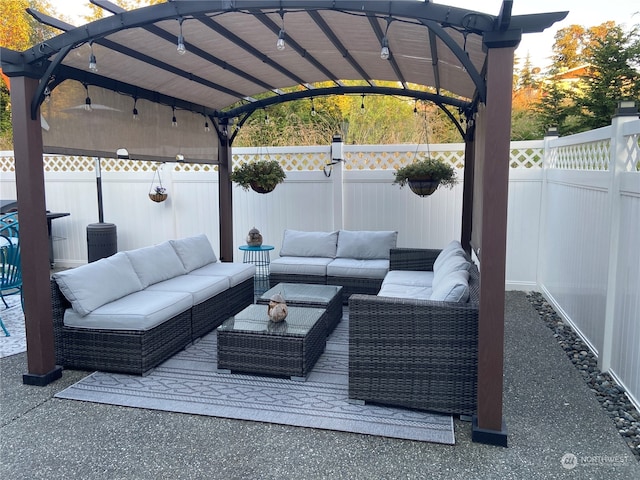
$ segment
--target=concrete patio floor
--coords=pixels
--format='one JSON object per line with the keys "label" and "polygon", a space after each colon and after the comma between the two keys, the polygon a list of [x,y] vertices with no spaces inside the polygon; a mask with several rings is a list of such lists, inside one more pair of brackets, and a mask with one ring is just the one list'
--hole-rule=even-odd
{"label": "concrete patio floor", "polygon": [[640,465],[575,368],[522,292],[508,292],[506,306],[505,374],[504,413],[509,435],[509,448],[494,447],[471,442],[471,423],[455,420],[456,446],[449,446],[346,433],[137,409],[57,399],[52,396],[88,373],[66,370],[61,379],[46,387],[24,386],[21,375],[26,372],[26,353],[0,359],[0,478],[13,479],[402,479],[545,479],[568,478],[593,479],[640,479]]}

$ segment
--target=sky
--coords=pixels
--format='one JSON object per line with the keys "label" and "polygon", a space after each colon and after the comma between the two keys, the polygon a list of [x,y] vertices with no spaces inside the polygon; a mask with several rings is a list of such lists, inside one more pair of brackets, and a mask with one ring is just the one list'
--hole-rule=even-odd
{"label": "sky", "polygon": [[[533,67],[539,67],[544,70],[550,63],[555,33],[560,29],[575,24],[587,27],[599,25],[606,21],[611,20],[627,29],[636,24],[640,24],[640,4],[634,0],[514,0],[513,5],[512,15],[519,15],[563,11],[570,11],[565,20],[556,23],[548,29],[541,33],[523,35],[522,41],[516,52],[517,56],[523,60],[529,55]],[[499,15],[502,0],[433,0],[437,3],[478,11],[494,15]],[[81,25],[85,22],[77,17],[87,13],[86,6],[89,0],[51,0],[57,11],[69,17],[74,25]]]}

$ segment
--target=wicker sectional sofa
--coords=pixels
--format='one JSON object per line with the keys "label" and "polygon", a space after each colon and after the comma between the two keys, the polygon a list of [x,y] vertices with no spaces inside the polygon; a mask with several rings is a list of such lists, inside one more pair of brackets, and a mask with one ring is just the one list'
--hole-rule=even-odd
{"label": "wicker sectional sofa", "polygon": [[205,234],[169,241],[153,246],[119,253],[76,268],[55,273],[51,280],[56,363],[68,368],[144,374],[252,303],[254,299],[253,287],[255,268],[253,264],[218,262],[210,243]]}
{"label": "wicker sectional sofa", "polygon": [[389,251],[397,245],[397,231],[356,231],[342,230],[330,232],[308,232],[287,229],[284,233],[282,245],[278,258],[271,261],[269,278],[271,288],[281,282],[290,283],[324,284],[342,286],[343,303],[347,303],[349,297],[354,293],[366,293],[375,294],[379,291],[386,274],[389,270]]}
{"label": "wicker sectional sofa", "polygon": [[[390,271],[377,295],[354,294],[349,301],[349,398],[355,401],[362,401],[462,415],[474,415],[476,411],[478,349],[479,273],[477,268],[468,258],[458,242],[453,242],[443,250],[417,249],[392,249],[390,257]],[[447,258],[449,248],[449,263],[444,262]]]}

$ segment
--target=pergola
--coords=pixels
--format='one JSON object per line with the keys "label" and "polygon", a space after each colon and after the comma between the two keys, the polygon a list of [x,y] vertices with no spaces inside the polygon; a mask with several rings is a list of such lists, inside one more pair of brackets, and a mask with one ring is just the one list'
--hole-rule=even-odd
{"label": "pergola", "polygon": [[[514,52],[523,34],[540,32],[566,16],[567,12],[511,16],[513,0],[504,0],[499,14],[494,15],[417,0],[367,1],[336,0],[178,1],[127,11],[105,0],[90,0],[113,15],[77,28],[37,12],[29,11],[38,20],[64,32],[21,53],[2,48],[2,71],[10,77],[17,191],[21,230],[28,369],[23,379],[26,384],[45,385],[61,376],[61,368],[55,364],[42,153],[113,156],[118,148],[125,147],[134,160],[211,162],[219,166],[220,260],[229,261],[233,259],[231,167],[231,148],[236,134],[251,114],[282,102],[328,95],[394,95],[436,103],[451,118],[466,143],[461,242],[468,252],[474,251],[481,269],[479,332],[478,410],[473,422],[473,440],[506,446],[507,430],[502,416],[505,264],[511,104]],[[175,118],[187,127],[178,131],[170,126]],[[140,121],[131,123],[131,112],[140,114]]]}

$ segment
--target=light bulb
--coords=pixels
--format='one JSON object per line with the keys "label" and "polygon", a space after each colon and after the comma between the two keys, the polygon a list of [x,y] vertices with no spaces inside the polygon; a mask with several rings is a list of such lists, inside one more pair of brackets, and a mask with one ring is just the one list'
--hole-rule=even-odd
{"label": "light bulb", "polygon": [[285,50],[285,41],[284,36],[285,38],[285,33],[284,29],[281,29],[279,33],[277,43],[276,41],[276,46],[279,51],[281,51]]}
{"label": "light bulb", "polygon": [[96,72],[98,71],[96,59],[95,55],[93,53],[90,55],[89,70],[90,70],[95,73]]}
{"label": "light bulb", "polygon": [[179,55],[183,55],[186,53],[186,49],[184,43],[184,38],[182,34],[180,34],[178,38],[177,47],[177,52]]}
{"label": "light bulb", "polygon": [[312,107],[311,113],[312,114],[310,115],[315,117],[317,113],[315,109],[315,107]]}
{"label": "light bulb", "polygon": [[177,125],[177,120],[175,116],[175,114],[172,118],[172,127],[177,127],[178,123]]}
{"label": "light bulb", "polygon": [[382,46],[380,54],[381,59],[386,60],[390,57],[390,53],[388,45],[388,40],[386,36],[382,38]]}
{"label": "light bulb", "polygon": [[208,122],[208,121],[205,122],[204,131],[206,132],[210,132],[210,128]]}
{"label": "light bulb", "polygon": [[134,120],[138,120],[139,116],[138,115],[138,111],[136,107],[134,107],[133,110],[133,118]]}
{"label": "light bulb", "polygon": [[89,96],[87,96],[85,100],[85,102],[84,109],[87,111],[92,111],[91,100]]}

